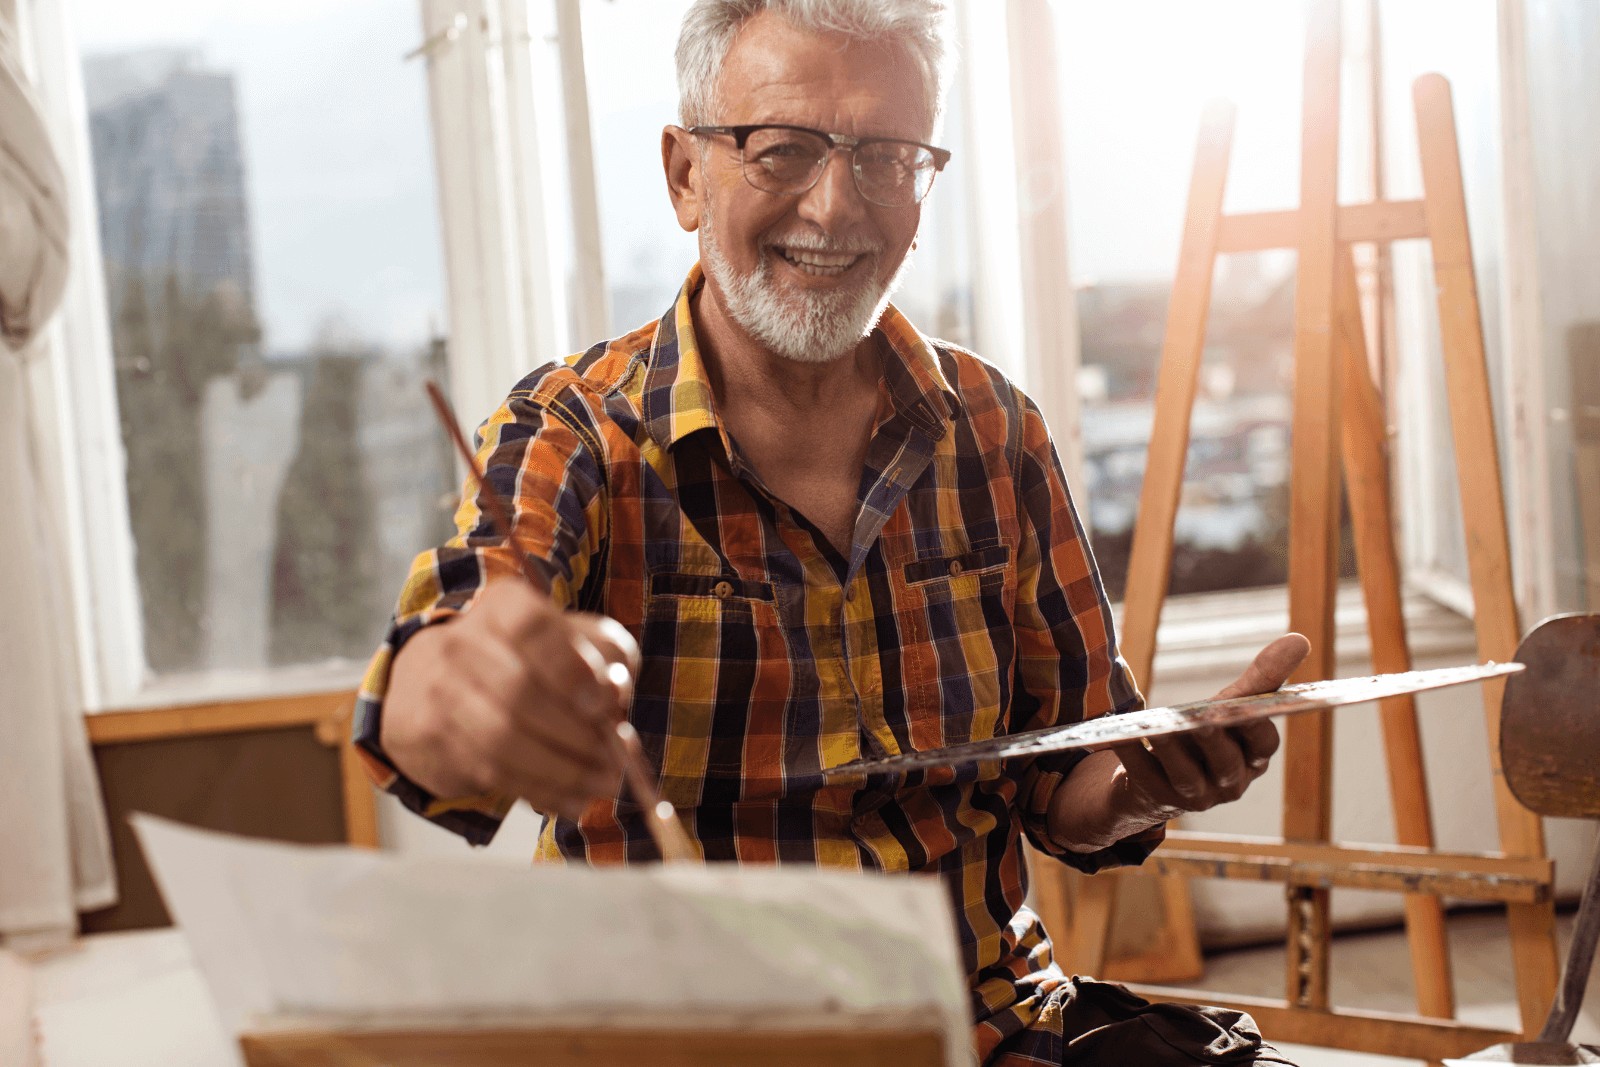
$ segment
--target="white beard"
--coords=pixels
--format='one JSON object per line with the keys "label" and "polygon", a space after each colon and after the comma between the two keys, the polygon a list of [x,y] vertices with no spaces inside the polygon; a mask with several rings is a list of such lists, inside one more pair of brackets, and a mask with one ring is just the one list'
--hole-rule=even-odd
{"label": "white beard", "polygon": [[[829,293],[783,292],[774,281],[771,258],[779,253],[764,248],[756,271],[740,275],[722,253],[714,237],[710,203],[702,221],[705,239],[703,258],[705,268],[717,284],[729,314],[738,325],[776,355],[795,362],[815,364],[832,362],[850,353],[875,328],[905,272],[909,254],[886,285],[870,278],[854,288]],[[798,236],[784,239],[791,246],[828,254],[881,254],[881,247],[857,240],[834,240],[818,236]]]}

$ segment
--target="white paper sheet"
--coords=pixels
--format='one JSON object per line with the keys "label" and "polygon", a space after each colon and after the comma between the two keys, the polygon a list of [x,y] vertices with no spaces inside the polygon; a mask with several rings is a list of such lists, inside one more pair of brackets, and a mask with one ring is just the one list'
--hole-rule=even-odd
{"label": "white paper sheet", "polygon": [[942,1022],[952,1065],[970,1063],[968,1001],[945,891],[937,880],[725,865],[597,869],[407,858],[333,846],[299,846],[241,839],[140,815],[133,822],[164,897],[210,986],[224,1026],[231,1034],[313,1019],[320,1026],[556,1024],[804,1027]]}

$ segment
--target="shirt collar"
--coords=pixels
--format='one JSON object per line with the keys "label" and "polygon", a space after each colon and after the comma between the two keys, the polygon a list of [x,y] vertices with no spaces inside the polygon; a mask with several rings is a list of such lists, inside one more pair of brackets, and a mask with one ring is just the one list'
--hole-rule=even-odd
{"label": "shirt collar", "polygon": [[[643,418],[651,436],[666,450],[691,433],[709,429],[721,431],[714,395],[696,339],[691,309],[693,296],[705,281],[703,271],[698,262],[690,271],[670,311],[658,322],[648,359],[641,400]],[[884,379],[894,409],[936,439],[942,439],[951,416],[960,410],[957,394],[947,381],[932,345],[892,304],[886,308],[874,332],[885,342]]]}

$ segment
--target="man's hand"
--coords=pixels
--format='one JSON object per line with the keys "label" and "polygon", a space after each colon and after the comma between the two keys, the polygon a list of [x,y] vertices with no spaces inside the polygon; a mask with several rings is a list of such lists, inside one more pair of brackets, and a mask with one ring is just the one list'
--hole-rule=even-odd
{"label": "man's hand", "polygon": [[424,628],[404,645],[393,663],[382,715],[381,744],[393,763],[416,783],[442,799],[489,794],[525,798],[537,810],[576,818],[592,799],[617,795],[623,770],[614,726],[625,714],[639,660],[638,648],[624,627],[607,617],[567,612],[520,580],[504,579],[488,584],[470,610],[447,622]]}
{"label": "man's hand", "polygon": [[[1278,730],[1268,718],[1232,728],[1215,728],[1152,739],[1148,748],[1138,741],[1091,754],[1078,764],[1052,797],[1048,818],[1051,837],[1063,846],[1081,852],[1094,851],[1187,812],[1202,811],[1239,798],[1265,771],[1279,744]],[[1237,680],[1216,694],[1218,698],[1239,697],[1277,690],[1309,653],[1310,644],[1302,635],[1290,633],[1266,646]]]}
{"label": "man's hand", "polygon": [[[1114,749],[1124,769],[1121,786],[1134,809],[1143,808],[1151,814],[1151,824],[1239,799],[1251,783],[1264,774],[1280,743],[1278,731],[1271,719],[1259,719],[1237,727],[1206,729],[1151,739],[1149,747],[1135,742]],[[1216,694],[1216,698],[1242,697],[1277,690],[1308,654],[1311,645],[1302,635],[1290,633],[1266,646],[1237,680]]]}

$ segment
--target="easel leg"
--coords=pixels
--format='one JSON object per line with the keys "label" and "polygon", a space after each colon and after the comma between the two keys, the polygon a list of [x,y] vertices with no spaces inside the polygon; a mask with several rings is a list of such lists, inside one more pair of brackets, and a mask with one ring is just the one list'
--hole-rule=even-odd
{"label": "easel leg", "polygon": [[[1348,248],[1341,253],[1338,344],[1344,382],[1342,452],[1355,548],[1364,593],[1374,670],[1382,674],[1413,669],[1402,610],[1400,573],[1394,539],[1383,405],[1369,366],[1353,257]],[[1433,825],[1425,775],[1415,701],[1409,696],[1381,702],[1380,713],[1398,844],[1428,848],[1434,847]],[[1454,1016],[1454,999],[1444,913],[1440,899],[1429,894],[1408,894],[1403,901],[1419,1014],[1443,1018]]]}
{"label": "easel leg", "polygon": [[1067,957],[1063,965],[1069,972],[1092,976],[1102,975],[1104,971],[1112,916],[1115,908],[1116,886],[1114,878],[1090,876],[1077,879],[1073,902],[1073,921]]}
{"label": "easel leg", "polygon": [[[1338,0],[1315,0],[1308,10],[1302,136],[1299,257],[1295,302],[1295,378],[1291,451],[1289,593],[1291,627],[1311,640],[1311,652],[1295,677],[1300,680],[1335,676],[1333,607],[1338,545],[1338,476],[1339,376],[1334,351],[1339,115],[1340,14]],[[1286,723],[1283,762],[1285,773],[1284,836],[1291,841],[1327,841],[1331,824],[1332,722],[1326,713],[1293,717]],[[1323,1008],[1328,1004],[1326,944],[1328,891],[1298,889],[1291,896],[1286,984],[1289,1001],[1302,1007]]]}
{"label": "easel leg", "polygon": [[[1431,237],[1448,396],[1462,504],[1480,658],[1504,661],[1513,658],[1521,635],[1510,569],[1510,554],[1499,462],[1450,89],[1443,77],[1428,74],[1415,83],[1414,92],[1424,189],[1424,205]],[[1558,968],[1552,903],[1507,906],[1522,1023],[1526,1033],[1536,1032],[1554,995]],[[1504,784],[1498,741],[1503,682],[1483,685],[1502,850],[1512,856],[1542,856],[1545,850],[1542,823],[1536,815],[1519,805]]]}

